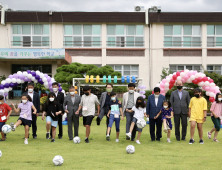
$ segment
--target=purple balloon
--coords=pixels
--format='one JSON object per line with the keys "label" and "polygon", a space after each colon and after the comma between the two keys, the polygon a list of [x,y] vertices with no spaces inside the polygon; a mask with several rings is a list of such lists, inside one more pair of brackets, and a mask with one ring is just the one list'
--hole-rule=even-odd
{"label": "purple balloon", "polygon": [[13,85],[15,84],[11,83],[8,85],[13,88],[15,86]]}
{"label": "purple balloon", "polygon": [[41,78],[39,77],[41,76],[37,75],[35,77],[37,80]]}
{"label": "purple balloon", "polygon": [[47,74],[43,74],[45,75],[43,76],[47,78],[49,76]]}
{"label": "purple balloon", "polygon": [[14,74],[14,78],[18,79],[18,75],[16,74]]}
{"label": "purple balloon", "polygon": [[5,83],[4,87],[7,88],[9,87],[9,84],[7,83]]}
{"label": "purple balloon", "polygon": [[47,84],[50,86],[52,86],[52,82],[51,81]]}
{"label": "purple balloon", "polygon": [[4,89],[4,85],[0,84],[0,89]]}
{"label": "purple balloon", "polygon": [[26,76],[24,79],[25,83],[26,82],[29,80]]}
{"label": "purple balloon", "polygon": [[27,73],[30,74],[32,72],[29,70],[27,70]]}
{"label": "purple balloon", "polygon": [[8,93],[6,92],[3,94],[6,96],[8,96]]}
{"label": "purple balloon", "polygon": [[58,83],[58,86],[61,87],[61,85],[62,84]]}
{"label": "purple balloon", "polygon": [[19,85],[18,84],[18,83],[14,83],[14,87]]}
{"label": "purple balloon", "polygon": [[36,73],[35,72],[31,72],[32,76],[36,76]]}
{"label": "purple balloon", "polygon": [[13,75],[9,75],[9,78],[13,78]]}
{"label": "purple balloon", "polygon": [[39,83],[43,81],[42,80],[40,77],[38,80]]}
{"label": "purple balloon", "polygon": [[61,93],[62,89],[60,86],[58,89]]}

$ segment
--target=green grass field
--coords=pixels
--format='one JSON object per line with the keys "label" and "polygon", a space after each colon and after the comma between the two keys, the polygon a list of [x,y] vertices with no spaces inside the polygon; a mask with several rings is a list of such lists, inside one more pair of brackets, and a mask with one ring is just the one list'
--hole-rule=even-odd
{"label": "green grass field", "polygon": [[[35,140],[31,138],[29,140],[29,144],[25,146],[23,138],[24,134],[24,128],[21,126],[17,128],[15,132],[10,132],[7,136],[7,140],[0,143],[0,149],[3,154],[0,160],[0,170],[17,169],[43,169],[47,170],[52,169],[131,169],[202,169],[221,169],[221,153],[220,155],[221,143],[217,143],[207,138],[207,133],[213,126],[210,117],[208,117],[207,122],[203,125],[204,129],[204,140],[205,144],[201,145],[197,142],[199,141],[197,130],[195,136],[196,142],[192,145],[188,144],[190,135],[189,132],[190,124],[188,127],[188,132],[187,141],[176,141],[173,128],[171,139],[172,143],[166,143],[166,135],[163,131],[163,137],[160,142],[150,142],[149,126],[146,126],[143,131],[140,141],[141,145],[136,144],[135,142],[127,141],[125,139],[125,120],[121,121],[120,142],[115,144],[115,138],[114,127],[111,136],[111,141],[105,141],[105,119],[102,121],[100,126],[96,126],[96,119],[93,120],[89,144],[84,143],[85,135],[85,129],[82,125],[82,117],[80,120],[80,124],[79,135],[82,140],[80,144],[75,144],[71,141],[68,141],[67,126],[64,126],[64,134],[63,139],[56,138],[56,142],[52,143],[48,140],[45,139],[45,121],[42,121],[39,116],[38,121],[38,139]],[[62,166],[55,167],[52,162],[53,156],[60,155],[64,157],[64,162]],[[126,146],[131,144],[135,146],[135,154],[126,154]],[[11,117],[8,123],[16,121],[18,117]],[[219,132],[218,140],[222,142],[222,137]]]}

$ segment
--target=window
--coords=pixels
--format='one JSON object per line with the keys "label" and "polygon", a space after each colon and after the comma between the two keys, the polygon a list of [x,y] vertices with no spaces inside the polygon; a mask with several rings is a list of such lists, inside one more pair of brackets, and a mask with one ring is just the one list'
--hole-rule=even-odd
{"label": "window", "polygon": [[143,47],[144,45],[144,26],[142,25],[107,25],[107,46],[110,47]]}
{"label": "window", "polygon": [[20,25],[12,25],[12,46],[17,47],[40,47],[49,46],[49,25],[42,24],[40,25],[32,24],[34,25],[28,24],[24,24]]}
{"label": "window", "polygon": [[210,47],[219,47],[217,46],[221,47],[222,45],[222,25],[207,25],[207,46]]}
{"label": "window", "polygon": [[185,70],[186,69],[191,70],[195,70],[199,72],[201,71],[201,65],[170,65],[170,69],[172,72],[173,73],[179,71]]}
{"label": "window", "polygon": [[220,75],[222,75],[222,65],[208,65],[207,67],[207,71],[210,73],[215,72]]}
{"label": "window", "polygon": [[101,45],[101,25],[64,25],[64,47],[100,47]]}
{"label": "window", "polygon": [[135,76],[137,79],[139,76],[139,66],[137,65],[108,65],[111,66],[114,70],[115,71],[119,72],[123,75],[121,76]]}
{"label": "window", "polygon": [[164,25],[164,47],[200,47],[201,45],[201,26],[199,25]]}

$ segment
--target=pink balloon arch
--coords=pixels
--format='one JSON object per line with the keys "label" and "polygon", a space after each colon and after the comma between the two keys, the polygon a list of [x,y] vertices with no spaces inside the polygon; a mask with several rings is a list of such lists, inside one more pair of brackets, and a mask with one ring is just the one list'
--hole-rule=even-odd
{"label": "pink balloon arch", "polygon": [[169,89],[172,89],[176,82],[177,81],[181,80],[184,83],[192,83],[196,84],[201,87],[202,87],[202,89],[206,91],[206,95],[209,96],[209,100],[210,102],[214,102],[215,101],[215,97],[217,93],[221,93],[219,89],[219,88],[210,77],[205,77],[207,76],[203,73],[191,70],[192,71],[186,70],[182,71],[174,72],[175,73],[171,74],[164,79],[158,84],[157,83],[156,87],[159,87],[161,90],[160,94],[165,95]]}
{"label": "pink balloon arch", "polygon": [[[52,83],[55,82],[55,79],[37,70],[38,71],[32,71],[28,70],[26,71],[22,71],[24,72],[18,71],[16,74],[10,75],[9,76],[6,80],[1,81],[0,88],[0,90],[5,94],[3,95],[7,96],[9,91],[10,91],[19,84],[23,84],[25,82],[29,82],[33,81],[35,83],[39,83],[43,85],[44,85],[45,88],[51,90],[49,91],[53,92]],[[59,85],[59,91],[62,91],[62,88],[60,84]]]}

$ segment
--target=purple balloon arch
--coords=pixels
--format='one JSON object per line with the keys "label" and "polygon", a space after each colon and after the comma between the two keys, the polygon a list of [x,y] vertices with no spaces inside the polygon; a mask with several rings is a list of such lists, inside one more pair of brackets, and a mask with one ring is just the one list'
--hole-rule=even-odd
{"label": "purple balloon arch", "polygon": [[[35,83],[41,83],[39,84],[44,85],[45,88],[51,90],[49,91],[53,92],[52,83],[55,82],[55,79],[37,70],[38,71],[32,71],[28,70],[26,71],[22,71],[24,72],[18,71],[16,74],[10,75],[9,76],[7,79],[2,81],[0,85],[0,90],[3,91],[5,96],[7,96],[9,91],[11,91],[13,88],[14,87],[18,86],[18,84],[22,84],[25,82],[29,82],[33,81]],[[62,91],[62,88],[59,82],[59,91]]]}

